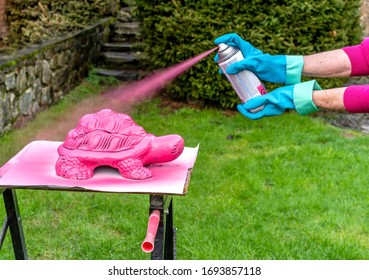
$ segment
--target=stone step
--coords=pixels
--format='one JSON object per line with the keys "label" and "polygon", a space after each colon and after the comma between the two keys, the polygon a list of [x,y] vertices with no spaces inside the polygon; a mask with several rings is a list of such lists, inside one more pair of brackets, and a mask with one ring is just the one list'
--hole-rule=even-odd
{"label": "stone step", "polygon": [[131,81],[138,80],[140,77],[140,72],[137,70],[117,69],[108,69],[100,68],[95,70],[98,75],[105,76],[107,76],[114,77],[119,80],[124,81]]}
{"label": "stone step", "polygon": [[123,11],[131,15],[134,10],[137,9],[137,6],[133,5],[129,5],[125,7],[121,7],[120,10],[121,11]]}
{"label": "stone step", "polygon": [[102,53],[103,59],[105,64],[110,65],[118,65],[135,66],[139,67],[139,59],[138,54],[137,54],[133,52],[104,52]]}
{"label": "stone step", "polygon": [[126,22],[122,22],[118,20],[113,24],[114,28],[119,29],[127,29],[135,31],[140,31],[140,27],[141,25],[140,21],[131,20],[131,21]]}
{"label": "stone step", "polygon": [[134,22],[136,21],[128,22],[122,22],[118,21],[113,24],[113,32],[116,34],[120,35],[124,35],[137,36],[139,33],[140,35],[140,22]]}
{"label": "stone step", "polygon": [[137,44],[133,42],[107,42],[102,45],[102,51],[105,52],[129,52],[136,48],[138,46],[136,46]]}
{"label": "stone step", "polygon": [[133,9],[128,7],[124,7],[123,9],[122,7],[118,13],[117,18],[118,21],[125,22],[132,21],[132,16],[131,14]]}
{"label": "stone step", "polygon": [[113,36],[109,39],[109,42],[114,43],[124,43],[122,42],[129,43],[135,43],[140,42],[141,38],[140,35],[117,35],[117,34]]}

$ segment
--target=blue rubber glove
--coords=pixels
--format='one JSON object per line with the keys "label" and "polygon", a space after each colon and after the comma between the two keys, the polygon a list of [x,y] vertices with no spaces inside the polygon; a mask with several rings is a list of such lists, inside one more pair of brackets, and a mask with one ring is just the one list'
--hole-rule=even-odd
{"label": "blue rubber glove", "polygon": [[[255,120],[265,117],[281,115],[288,109],[294,109],[301,115],[305,115],[317,111],[318,109],[313,102],[312,98],[313,90],[321,90],[319,84],[314,80],[306,82],[279,88],[267,94],[252,98],[243,104],[238,105],[237,108],[241,114],[248,118]],[[254,113],[249,111],[262,107],[263,106],[265,107],[261,110]]]}
{"label": "blue rubber glove", "polygon": [[[254,47],[248,42],[244,40],[238,35],[234,33],[223,35],[215,39],[213,43],[218,44],[222,43],[234,45],[240,49],[245,59],[239,62],[237,62],[229,66],[226,70],[228,74],[235,74],[243,70],[248,70],[254,73],[262,80],[270,82],[282,83],[287,85],[299,83],[301,80],[302,72],[304,63],[303,56],[277,55],[273,55],[265,54],[260,50]],[[216,55],[214,61],[217,61],[218,57]]]}

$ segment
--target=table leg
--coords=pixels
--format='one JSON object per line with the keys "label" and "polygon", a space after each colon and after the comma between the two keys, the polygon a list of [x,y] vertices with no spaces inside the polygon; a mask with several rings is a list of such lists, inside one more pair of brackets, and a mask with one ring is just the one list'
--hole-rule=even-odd
{"label": "table leg", "polygon": [[21,220],[17,199],[15,190],[10,189],[6,189],[3,193],[4,202],[7,215],[7,219],[4,225],[4,236],[8,227],[9,228],[11,236],[15,258],[18,260],[24,260],[28,259],[28,257],[23,230]]}
{"label": "table leg", "polygon": [[161,260],[165,259],[170,260],[174,260],[176,256],[175,255],[176,250],[175,237],[175,230],[173,226],[173,202],[171,196],[166,196],[150,195],[150,213],[154,210],[159,210],[160,214],[160,221],[156,236],[155,238],[154,249],[151,255],[151,260]]}
{"label": "table leg", "polygon": [[168,208],[167,217],[165,228],[165,246],[164,259],[173,260],[175,259],[176,255],[175,230],[173,222],[173,199],[171,199]]}

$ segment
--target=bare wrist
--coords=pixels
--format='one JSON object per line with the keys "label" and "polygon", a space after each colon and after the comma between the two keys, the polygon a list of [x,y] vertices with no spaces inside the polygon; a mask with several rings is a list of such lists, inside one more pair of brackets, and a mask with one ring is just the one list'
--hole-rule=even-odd
{"label": "bare wrist", "polygon": [[319,108],[333,110],[345,110],[343,99],[344,92],[346,88],[334,88],[336,89],[321,90],[317,90],[313,91],[313,101],[315,105]]}

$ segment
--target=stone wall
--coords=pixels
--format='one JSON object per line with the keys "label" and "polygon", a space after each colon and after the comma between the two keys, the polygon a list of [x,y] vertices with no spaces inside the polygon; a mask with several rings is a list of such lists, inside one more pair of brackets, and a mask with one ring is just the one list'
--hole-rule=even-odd
{"label": "stone wall", "polygon": [[77,33],[39,45],[34,45],[16,52],[14,55],[4,55],[0,56],[0,134],[5,131],[23,125],[23,123],[34,116],[37,112],[59,100],[72,89],[79,84],[82,79],[86,77],[90,66],[97,63],[100,52],[101,44],[108,40],[112,19],[105,19],[98,23]]}
{"label": "stone wall", "polygon": [[6,0],[0,0],[0,45],[3,37],[4,38],[5,34],[6,36],[7,30],[6,15],[5,10]]}

